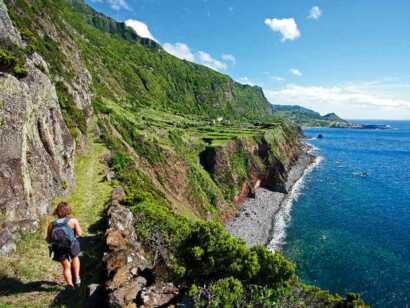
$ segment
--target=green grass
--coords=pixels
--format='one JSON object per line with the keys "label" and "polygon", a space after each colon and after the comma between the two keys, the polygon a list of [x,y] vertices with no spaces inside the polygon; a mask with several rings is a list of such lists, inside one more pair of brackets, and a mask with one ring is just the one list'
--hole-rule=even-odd
{"label": "green grass", "polygon": [[[61,265],[51,260],[48,254],[48,247],[45,238],[47,222],[53,220],[49,217],[41,223],[41,227],[37,233],[25,235],[17,244],[17,252],[11,256],[5,257],[0,257],[0,307],[49,307],[79,307],[79,303],[84,299],[83,295],[85,290],[81,290],[80,297],[74,297],[66,293],[62,275]],[[103,217],[103,211],[111,193],[111,185],[102,179],[107,169],[100,161],[101,156],[108,151],[103,144],[91,141],[88,152],[83,155],[77,157],[75,166],[76,180],[76,185],[66,198],[56,198],[55,203],[61,200],[67,200],[72,206],[74,216],[78,218],[82,227],[84,240],[87,245],[83,245],[82,268],[84,286],[102,278],[98,275],[102,270],[101,266],[102,242],[103,235],[94,227]]]}

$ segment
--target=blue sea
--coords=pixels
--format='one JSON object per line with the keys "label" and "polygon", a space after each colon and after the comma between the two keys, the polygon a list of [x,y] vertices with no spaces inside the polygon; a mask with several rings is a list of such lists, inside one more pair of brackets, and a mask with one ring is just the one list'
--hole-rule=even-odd
{"label": "blue sea", "polygon": [[[305,177],[297,199],[293,203],[283,251],[291,259],[297,263],[297,270],[303,281],[340,294],[352,291],[361,293],[363,298],[374,307],[410,307],[410,121],[360,121],[367,124],[389,124],[394,128],[389,130],[321,129],[306,129],[305,134],[309,137],[315,137],[321,133],[325,138],[308,140],[316,149],[315,154],[322,157],[321,162]],[[368,176],[361,176],[362,172],[367,172]]]}

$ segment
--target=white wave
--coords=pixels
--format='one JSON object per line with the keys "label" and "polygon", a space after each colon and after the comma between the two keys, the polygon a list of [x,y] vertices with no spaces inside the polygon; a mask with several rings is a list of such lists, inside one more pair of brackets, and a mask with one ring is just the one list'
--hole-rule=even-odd
{"label": "white wave", "polygon": [[[293,203],[298,200],[301,192],[304,185],[304,180],[307,174],[308,174],[325,159],[321,156],[317,156],[314,163],[309,166],[304,172],[300,179],[293,185],[291,192],[287,195],[283,201],[281,206],[278,212],[273,219],[274,219],[273,226],[273,236],[270,242],[267,246],[269,250],[273,251],[278,251],[282,248],[285,243],[287,226],[288,226],[291,220],[291,211]],[[314,147],[313,149],[316,153],[319,149]]]}
{"label": "white wave", "polygon": [[314,145],[310,143],[306,143],[308,146],[308,151],[306,151],[310,154],[316,154],[320,152],[320,149]]}

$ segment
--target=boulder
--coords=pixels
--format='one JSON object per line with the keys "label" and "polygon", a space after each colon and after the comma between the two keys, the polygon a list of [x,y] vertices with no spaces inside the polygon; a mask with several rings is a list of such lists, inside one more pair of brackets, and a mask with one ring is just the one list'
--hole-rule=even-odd
{"label": "boulder", "polygon": [[142,290],[140,298],[141,302],[141,307],[160,307],[165,306],[169,307],[176,300],[179,295],[179,290],[174,284],[161,282],[162,283],[149,287]]}

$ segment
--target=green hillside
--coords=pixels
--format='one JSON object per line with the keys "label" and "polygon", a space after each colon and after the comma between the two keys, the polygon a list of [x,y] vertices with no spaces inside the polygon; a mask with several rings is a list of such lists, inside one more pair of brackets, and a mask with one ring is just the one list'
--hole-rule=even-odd
{"label": "green hillside", "polygon": [[307,127],[337,127],[344,128],[351,127],[351,124],[347,121],[341,118],[334,113],[330,113],[322,116],[321,114],[310,109],[295,105],[296,106],[288,105],[273,105],[272,107],[275,115],[281,118],[289,120],[300,126]]}

